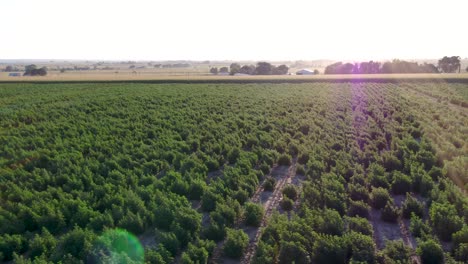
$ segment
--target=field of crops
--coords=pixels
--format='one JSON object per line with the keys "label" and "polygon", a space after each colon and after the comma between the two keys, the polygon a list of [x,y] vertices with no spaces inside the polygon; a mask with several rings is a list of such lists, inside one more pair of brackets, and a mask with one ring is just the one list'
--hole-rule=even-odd
{"label": "field of crops", "polygon": [[255,263],[442,263],[468,263],[468,257],[468,123],[468,84],[423,81],[379,82],[350,80],[342,82],[284,83],[209,83],[205,84],[95,83],[12,83],[0,85],[0,262],[31,263]]}

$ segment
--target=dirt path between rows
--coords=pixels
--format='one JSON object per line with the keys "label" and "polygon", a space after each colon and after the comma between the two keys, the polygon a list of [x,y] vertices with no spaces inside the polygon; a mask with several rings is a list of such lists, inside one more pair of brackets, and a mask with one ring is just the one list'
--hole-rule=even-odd
{"label": "dirt path between rows", "polygon": [[[291,178],[294,177],[296,169],[296,159],[294,159],[291,166],[288,168],[287,173],[283,174],[279,179],[271,195],[269,195],[268,200],[262,204],[265,212],[261,222],[260,226],[254,231],[255,233],[252,239],[250,239],[249,244],[240,262],[241,263],[251,263],[256,251],[259,240],[261,236],[261,232],[266,225],[269,218],[281,200],[282,196],[282,189],[286,184],[291,182]],[[222,240],[224,241],[218,243],[217,247],[214,249],[213,254],[209,263],[217,264],[218,263],[223,263],[223,258],[222,253],[223,249],[226,239]],[[256,190],[250,200],[250,202],[257,203],[262,203],[262,195],[264,192],[263,184],[261,184]],[[234,228],[237,229],[241,228],[241,221],[236,221]],[[275,165],[268,176],[272,176],[272,174],[278,166]]]}
{"label": "dirt path between rows", "polygon": [[242,264],[250,264],[255,254],[262,232],[263,228],[265,228],[272,213],[278,206],[282,198],[282,190],[285,185],[291,183],[292,179],[295,175],[296,169],[296,159],[294,159],[292,164],[289,168],[287,174],[283,176],[279,182],[276,185],[273,193],[264,205],[263,205],[265,212],[260,225],[257,229],[256,233],[253,240],[251,240],[243,257],[241,261]]}

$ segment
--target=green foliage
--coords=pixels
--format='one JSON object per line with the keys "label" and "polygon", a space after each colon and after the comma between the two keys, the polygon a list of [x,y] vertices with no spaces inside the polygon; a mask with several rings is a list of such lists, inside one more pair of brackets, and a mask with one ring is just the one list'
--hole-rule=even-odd
{"label": "green foliage", "polygon": [[267,177],[263,184],[265,192],[266,191],[273,191],[276,184],[276,180],[272,177]]}
{"label": "green foliage", "polygon": [[260,240],[254,257],[252,263],[255,264],[273,263],[274,261],[275,255],[274,248],[270,245]]}
{"label": "green foliage", "polygon": [[294,207],[294,201],[287,197],[288,196],[283,196],[283,197],[280,203],[282,209],[286,211],[291,211]]}
{"label": "green foliage", "polygon": [[396,194],[404,194],[410,191],[411,189],[412,182],[410,177],[398,171],[397,171],[393,173],[393,181],[391,187],[393,193]]}
{"label": "green foliage", "polygon": [[347,218],[348,228],[351,232],[352,231],[364,234],[365,235],[372,236],[373,234],[373,228],[369,221],[367,219],[360,217],[349,217]]}
{"label": "green foliage", "polygon": [[226,256],[232,258],[240,258],[242,255],[245,248],[247,247],[249,239],[247,235],[241,230],[236,230],[228,228],[226,231],[227,233],[226,240],[223,251]]}
{"label": "green foliage", "polygon": [[365,218],[368,218],[369,216],[369,212],[370,208],[365,202],[361,201],[350,201],[348,212],[348,215],[351,216],[357,216]]}
{"label": "green foliage", "polygon": [[401,240],[387,241],[386,242],[385,247],[383,251],[384,256],[393,262],[390,263],[396,263],[409,264],[410,260],[411,248],[410,248],[404,244],[404,242],[400,239]]}
{"label": "green foliage", "polygon": [[437,242],[431,239],[425,241],[421,241],[418,245],[417,250],[418,255],[421,257],[421,260],[423,264],[439,264],[444,263],[444,256],[442,248]]}
{"label": "green foliage", "polygon": [[370,197],[371,195],[371,203],[372,207],[376,209],[380,209],[384,208],[388,201],[392,200],[391,199],[389,192],[385,189],[381,187],[376,187],[378,188],[373,188]]}
{"label": "green foliage", "polygon": [[400,211],[393,203],[389,201],[383,209],[381,215],[382,220],[387,221],[385,222],[390,222],[394,223],[397,222],[398,217],[400,213]]}
{"label": "green foliage", "polygon": [[277,162],[278,162],[278,165],[282,165],[287,166],[291,165],[291,156],[287,154],[284,154],[280,155]]}
{"label": "green foliage", "polygon": [[62,237],[58,242],[57,246],[52,255],[52,260],[57,261],[64,256],[69,254],[73,259],[82,260],[89,254],[92,248],[92,244],[96,237],[94,233],[88,230],[75,227],[74,229]]}
{"label": "green foliage", "polygon": [[314,261],[317,263],[345,263],[347,252],[347,246],[345,241],[342,237],[325,235],[319,238],[314,245]]}
{"label": "green foliage", "polygon": [[402,216],[408,219],[410,218],[412,214],[414,214],[419,217],[422,218],[424,213],[424,204],[420,202],[414,197],[409,194],[407,194],[405,200],[402,205]]}
{"label": "green foliage", "polygon": [[30,243],[29,248],[30,246],[30,255],[32,258],[43,255],[47,256],[51,256],[50,255],[53,249],[55,249],[57,242],[55,238],[47,229],[43,228],[41,234],[36,234]]}
{"label": "green foliage", "polygon": [[412,215],[411,213],[410,230],[410,231],[413,235],[414,236],[418,238],[423,238],[431,234],[431,230],[430,226],[426,223],[419,217],[413,213]]}
{"label": "green foliage", "polygon": [[[228,84],[161,84],[138,83],[0,84],[0,126],[2,130],[0,160],[0,254],[19,263],[84,263],[103,232],[119,226],[139,235],[156,229],[157,249],[145,249],[146,263],[173,263],[177,254],[183,263],[204,263],[214,247],[214,241],[223,241],[227,229],[242,217],[242,208],[254,193],[263,179],[265,191],[273,191],[276,183],[270,174],[279,179],[285,176],[286,167],[273,168],[274,164],[290,165],[297,156],[296,172],[303,175],[298,188],[286,187],[281,207],[286,210],[292,209],[295,199],[299,201],[296,213],[273,216],[269,219],[254,259],[255,263],[293,262],[299,263],[374,262],[375,247],[370,239],[373,231],[368,221],[359,217],[343,217],[346,213],[366,217],[370,211],[367,202],[394,221],[399,213],[386,189],[395,194],[414,192],[426,198],[422,206],[431,206],[429,221],[412,218],[410,230],[424,240],[432,234],[429,222],[441,239],[454,239],[454,247],[451,253],[456,260],[463,261],[466,251],[463,229],[468,215],[466,197],[450,183],[446,175],[465,184],[462,158],[463,126],[456,126],[449,119],[451,108],[441,110],[427,100],[426,96],[413,96],[413,91],[429,93],[443,103],[464,102],[455,92],[467,90],[461,83],[434,87],[427,82],[422,90],[417,82],[395,84],[368,82],[348,83],[273,83]],[[421,206],[408,199],[402,209],[404,215],[421,212]],[[117,254],[113,261],[131,264],[135,259],[125,254]],[[262,69],[273,72],[280,68],[261,64]],[[209,212],[209,219],[202,220],[200,211]],[[247,66],[236,70],[250,72],[254,67]],[[101,254],[109,262],[113,257],[108,254]],[[431,145],[430,139],[436,139],[438,144]],[[243,239],[230,239],[238,244]],[[256,219],[258,211],[251,210]]]}
{"label": "green foliage", "polygon": [[353,261],[359,263],[359,262],[366,263],[375,263],[375,244],[371,236],[364,235],[360,233],[352,232],[347,236],[348,244],[350,249],[350,253]]}
{"label": "green foliage", "polygon": [[1,236],[0,237],[0,253],[1,251],[0,257],[4,257],[1,260],[7,261],[12,260],[13,256],[14,253],[19,254],[23,253],[26,249],[26,242],[24,237],[20,235],[11,235],[5,234]]}
{"label": "green foliage", "polygon": [[245,219],[246,225],[259,227],[260,224],[262,220],[264,214],[264,210],[262,206],[262,205],[249,202],[245,204]]}
{"label": "green foliage", "polygon": [[290,199],[294,201],[297,199],[298,193],[298,192],[295,186],[291,184],[287,184],[289,185],[284,186],[282,190],[282,194]]}
{"label": "green foliage", "polygon": [[431,222],[433,226],[434,230],[439,236],[442,240],[446,241],[450,241],[452,238],[452,234],[460,230],[463,226],[463,222],[462,218],[458,216],[454,206],[449,204],[432,203],[430,209],[430,214],[429,212]]}

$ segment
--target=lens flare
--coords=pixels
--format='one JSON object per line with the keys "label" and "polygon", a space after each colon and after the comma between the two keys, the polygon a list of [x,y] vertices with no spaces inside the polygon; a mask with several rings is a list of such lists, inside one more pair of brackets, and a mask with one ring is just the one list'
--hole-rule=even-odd
{"label": "lens flare", "polygon": [[97,263],[101,264],[108,263],[144,263],[144,249],[139,241],[137,237],[125,230],[119,229],[112,229],[104,232],[96,241],[91,255],[87,263]]}

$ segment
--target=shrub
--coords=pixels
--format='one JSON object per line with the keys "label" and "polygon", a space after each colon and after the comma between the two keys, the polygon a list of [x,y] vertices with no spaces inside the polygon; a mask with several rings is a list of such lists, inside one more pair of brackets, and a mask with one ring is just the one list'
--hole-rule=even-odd
{"label": "shrub", "polygon": [[391,171],[398,170],[402,167],[402,164],[400,160],[389,152],[385,152],[382,156],[382,160],[383,166],[387,171]]}
{"label": "shrub", "polygon": [[373,228],[372,226],[367,219],[360,217],[350,217],[346,220],[348,220],[348,230],[356,232],[361,233],[365,235],[372,236],[373,234]]}
{"label": "shrub", "polygon": [[33,258],[40,255],[44,254],[45,256],[49,256],[52,251],[56,246],[56,240],[54,236],[50,234],[47,229],[43,228],[42,231],[42,235],[36,234],[30,243],[30,256]]}
{"label": "shrub", "polygon": [[387,241],[386,242],[384,251],[383,249],[383,254],[393,262],[390,263],[407,263],[409,264],[409,260],[411,252],[411,248],[410,248],[404,244],[403,240],[399,239],[401,240]]}
{"label": "shrub", "polygon": [[276,182],[275,178],[271,177],[267,177],[265,181],[264,182],[263,186],[265,191],[273,191],[275,187],[276,183]]}
{"label": "shrub", "polygon": [[282,198],[280,205],[283,210],[288,211],[292,210],[294,206],[294,201],[285,196],[283,196],[283,200]]}
{"label": "shrub", "polygon": [[425,223],[424,222],[422,219],[414,214],[411,215],[410,228],[410,232],[416,237],[420,238],[425,237],[425,236],[430,234],[431,233],[431,229],[430,226]]}
{"label": "shrub", "polygon": [[400,172],[394,172],[393,175],[393,180],[391,188],[393,193],[398,195],[399,194],[404,194],[410,191],[411,189],[412,184],[411,179],[410,177]]}
{"label": "shrub", "polygon": [[365,203],[361,201],[350,201],[350,203],[348,211],[348,215],[351,216],[358,216],[366,218],[370,217],[369,216],[369,206]]}
{"label": "shrub", "polygon": [[296,200],[298,195],[296,187],[294,185],[288,184],[283,188],[282,193],[283,195],[294,201]]}
{"label": "shrub", "polygon": [[287,154],[282,154],[278,159],[278,165],[287,166],[291,165],[291,156]]}
{"label": "shrub", "polygon": [[0,259],[1,260],[7,261],[12,260],[13,256],[14,253],[19,254],[21,254],[26,248],[26,242],[24,238],[20,235],[14,234],[16,235],[2,234],[4,235],[0,235],[0,256],[1,258],[3,254],[3,259]]}
{"label": "shrub", "polygon": [[371,197],[371,203],[372,207],[376,209],[380,209],[384,208],[387,203],[391,198],[390,195],[386,189],[379,187],[377,188],[372,188]]}
{"label": "shrub", "polygon": [[88,254],[89,254],[92,247],[92,244],[95,239],[95,234],[88,230],[77,227],[63,236],[62,236],[51,258],[55,261],[60,259],[64,256],[68,254],[75,258],[80,260],[85,259]]}
{"label": "shrub", "polygon": [[409,219],[413,213],[417,216],[421,218],[423,217],[424,211],[424,205],[411,195],[407,194],[405,200],[402,205],[402,214],[405,218]]}
{"label": "shrub", "polygon": [[369,192],[367,188],[361,185],[357,184],[349,184],[348,186],[348,190],[350,198],[355,201],[361,200],[360,201],[368,202],[369,198]]}
{"label": "shrub", "polygon": [[245,220],[247,225],[256,227],[260,226],[264,214],[264,210],[262,206],[262,205],[254,203],[249,202],[245,204]]}
{"label": "shrub", "polygon": [[425,241],[421,241],[418,245],[417,249],[417,253],[421,258],[422,263],[425,264],[440,264],[444,263],[444,256],[442,248],[438,243],[431,239]]}
{"label": "shrub", "polygon": [[263,163],[261,164],[259,169],[266,175],[269,174],[271,169],[269,165],[265,163]]}
{"label": "shrub", "polygon": [[462,263],[468,263],[468,243],[462,243],[464,244],[460,244],[454,251],[454,256],[456,260],[461,262]]}
{"label": "shrub", "polygon": [[249,196],[248,192],[244,190],[240,189],[242,190],[235,191],[233,195],[234,199],[239,202],[240,205],[242,205],[248,200]]}
{"label": "shrub", "polygon": [[382,220],[388,222],[393,222],[393,223],[397,222],[397,221],[399,214],[399,210],[395,205],[394,207],[393,203],[389,201],[386,205],[382,211],[381,216]]}
{"label": "shrub", "polygon": [[463,222],[462,218],[458,216],[454,205],[446,203],[442,204],[438,203],[432,203],[430,209],[430,218],[435,232],[439,235],[442,240],[446,241],[450,241],[452,237],[452,234],[460,230],[463,226]]}
{"label": "shrub", "polygon": [[375,263],[375,254],[374,256],[375,248],[375,244],[372,237],[364,235],[360,233],[351,232],[347,236],[348,244],[348,248],[350,248],[353,263],[368,263],[370,264]]}
{"label": "shrub", "polygon": [[347,247],[346,243],[342,237],[336,236],[325,235],[318,238],[314,245],[313,252],[313,257],[316,263],[346,263]]}
{"label": "shrub", "polygon": [[299,164],[296,166],[296,174],[303,175],[305,175],[306,172],[304,166]]}
{"label": "shrub", "polygon": [[464,225],[463,228],[452,235],[453,245],[454,249],[456,249],[459,245],[464,244],[468,244],[468,225]]}
{"label": "shrub", "polygon": [[248,245],[249,239],[246,233],[242,230],[238,230],[227,228],[226,230],[227,234],[226,241],[223,249],[225,256],[232,258],[238,259],[242,256],[245,249]]}
{"label": "shrub", "polygon": [[307,163],[309,159],[309,154],[307,153],[301,153],[299,156],[297,162],[298,160],[298,163],[303,165],[307,164]]}

